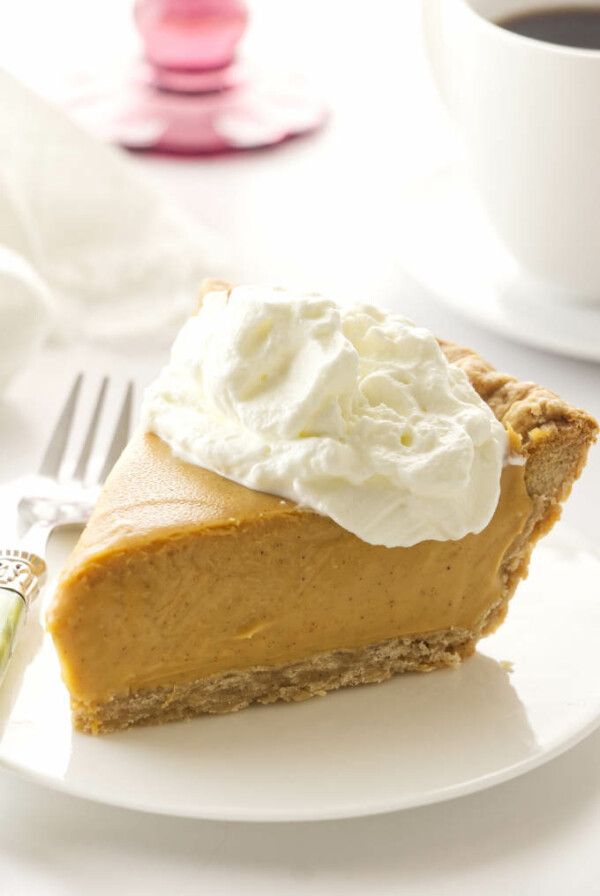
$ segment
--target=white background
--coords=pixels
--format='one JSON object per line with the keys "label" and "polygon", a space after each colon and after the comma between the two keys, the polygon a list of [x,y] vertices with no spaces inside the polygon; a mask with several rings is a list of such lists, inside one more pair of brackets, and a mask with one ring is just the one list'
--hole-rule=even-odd
{"label": "white background", "polygon": [[[404,191],[462,151],[434,95],[423,58],[417,1],[359,3],[328,0],[254,0],[245,52],[267,66],[282,66],[308,73],[332,106],[332,121],[323,132],[270,151],[202,161],[137,158],[138,164],[189,212],[211,226],[230,246],[232,265],[250,277],[301,283],[345,297],[372,300],[403,311],[440,335],[477,348],[500,368],[544,384],[599,416],[600,412],[600,366],[524,348],[471,325],[405,279],[395,260],[397,221]],[[229,824],[172,819],[105,807],[50,792],[1,772],[0,777],[0,893],[67,894],[271,894],[527,894],[600,893],[600,732],[567,754],[522,778],[489,791],[436,806],[364,820],[280,825]],[[0,1],[0,60],[39,89],[51,90],[64,69],[106,64],[128,52],[134,40],[125,2]],[[34,468],[75,369],[99,367],[109,356],[95,349],[54,346],[16,380],[0,405],[0,479],[7,479]],[[565,523],[599,545],[595,511],[600,483],[600,452],[596,450],[564,513]],[[165,352],[142,356],[138,349],[133,360],[110,359],[117,371],[133,370],[140,386],[154,374]]]}

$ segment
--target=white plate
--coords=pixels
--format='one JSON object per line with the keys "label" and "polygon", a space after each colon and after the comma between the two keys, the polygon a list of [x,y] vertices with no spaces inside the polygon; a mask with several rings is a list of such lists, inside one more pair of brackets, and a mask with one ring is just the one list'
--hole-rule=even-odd
{"label": "white plate", "polygon": [[600,361],[600,301],[596,306],[563,302],[546,287],[541,287],[529,280],[495,235],[460,164],[442,168],[406,194],[399,215],[397,260],[408,273],[438,299],[478,323],[517,341],[569,356]]}
{"label": "white plate", "polygon": [[[538,546],[529,578],[521,585],[505,624],[462,669],[401,676],[384,684],[344,690],[301,704],[279,704],[154,728],[143,728],[97,738],[71,732],[66,691],[61,683],[56,656],[40,622],[40,606],[32,613],[0,695],[0,765],[54,788],[102,802],[159,813],[202,818],[251,821],[310,820],[359,816],[423,805],[486,788],[536,767],[579,741],[600,723],[600,560],[575,537],[560,530]],[[52,548],[51,564],[56,571],[73,539],[62,534]]]}

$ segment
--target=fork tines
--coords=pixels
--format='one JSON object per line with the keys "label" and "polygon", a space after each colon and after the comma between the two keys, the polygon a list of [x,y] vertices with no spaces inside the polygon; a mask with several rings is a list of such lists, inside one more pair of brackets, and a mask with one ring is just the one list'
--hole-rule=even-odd
{"label": "fork tines", "polygon": [[[82,372],[76,378],[49,442],[39,469],[40,475],[58,479],[60,475],[71,433],[84,376]],[[96,483],[103,483],[129,439],[131,413],[134,388],[133,382],[129,381],[111,441],[101,470],[96,479]],[[104,405],[110,379],[106,375],[102,380],[80,453],[72,474],[66,478],[82,483],[85,481]]]}

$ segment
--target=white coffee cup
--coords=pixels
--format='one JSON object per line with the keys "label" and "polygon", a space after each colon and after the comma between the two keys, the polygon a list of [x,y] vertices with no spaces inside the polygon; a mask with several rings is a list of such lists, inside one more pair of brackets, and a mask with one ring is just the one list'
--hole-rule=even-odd
{"label": "white coffee cup", "polygon": [[[565,47],[517,35],[495,24],[518,14],[565,7],[565,0],[423,0],[425,42],[437,86],[451,115],[464,138],[473,183],[495,231],[526,272],[548,285],[554,295],[575,300],[600,301],[600,51]],[[586,0],[576,5],[600,9],[600,1]]]}

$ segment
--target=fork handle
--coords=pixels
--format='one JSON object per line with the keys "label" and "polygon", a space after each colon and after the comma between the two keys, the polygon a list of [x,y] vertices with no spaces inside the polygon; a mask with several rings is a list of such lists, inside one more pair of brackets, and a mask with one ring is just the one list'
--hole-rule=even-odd
{"label": "fork handle", "polygon": [[0,549],[0,684],[6,671],[28,608],[37,595],[46,573],[46,565],[44,560],[36,554],[21,549]]}

